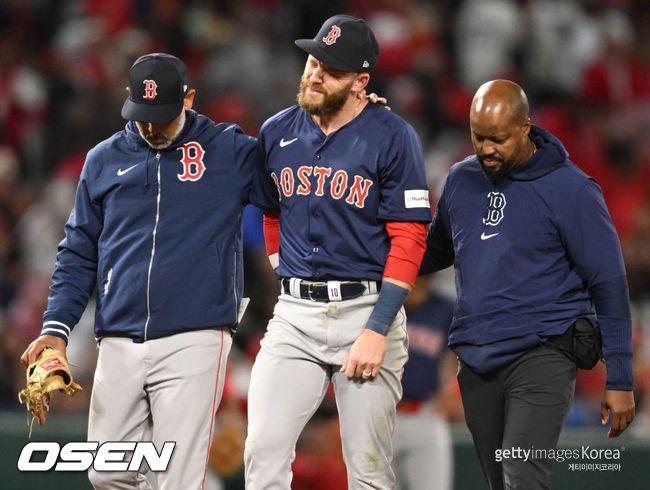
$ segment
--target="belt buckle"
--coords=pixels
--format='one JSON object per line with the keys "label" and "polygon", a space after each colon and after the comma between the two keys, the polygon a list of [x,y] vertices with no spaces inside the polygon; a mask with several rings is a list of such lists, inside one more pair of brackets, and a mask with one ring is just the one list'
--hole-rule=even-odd
{"label": "belt buckle", "polygon": [[308,299],[312,301],[316,301],[312,296],[312,286],[315,284],[310,282],[307,285],[307,291]]}

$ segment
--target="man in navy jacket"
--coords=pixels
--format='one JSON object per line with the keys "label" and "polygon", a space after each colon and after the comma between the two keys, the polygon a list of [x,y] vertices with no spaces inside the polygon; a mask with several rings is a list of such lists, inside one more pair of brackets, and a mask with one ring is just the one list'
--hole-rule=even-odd
{"label": "man in navy jacket", "polygon": [[[237,325],[243,292],[242,217],[248,200],[256,159],[256,140],[231,123],[215,123],[191,110],[196,90],[189,89],[185,65],[180,59],[158,52],[138,58],[129,73],[129,95],[121,111],[127,126],[89,151],[80,179],[74,208],[65,227],[65,239],[60,243],[41,335],[31,343],[21,358],[28,366],[46,346],[65,351],[69,335],[96,289],[95,335],[99,348],[88,426],[88,441],[153,441],[159,453],[168,440],[176,443],[168,470],[157,475],[158,489],[202,489],[206,472],[214,415],[222,394],[227,356],[231,346],[231,332]],[[151,488],[140,471],[107,472],[90,469],[89,478],[96,488]]]}
{"label": "man in navy jacket", "polygon": [[[607,382],[600,407],[603,425],[611,417],[610,438],[620,435],[634,419],[631,325],[626,276],[619,241],[598,184],[569,160],[567,152],[556,137],[530,123],[527,98],[520,86],[506,80],[495,80],[482,85],[474,96],[469,117],[474,154],[450,168],[427,240],[427,249],[421,268],[421,274],[455,265],[457,300],[448,343],[460,360],[458,377],[466,418],[489,488],[548,488],[553,462],[543,450],[554,449],[573,396],[579,350],[573,349],[576,330],[602,335],[602,350],[607,368]],[[523,453],[534,448],[537,453]]]}

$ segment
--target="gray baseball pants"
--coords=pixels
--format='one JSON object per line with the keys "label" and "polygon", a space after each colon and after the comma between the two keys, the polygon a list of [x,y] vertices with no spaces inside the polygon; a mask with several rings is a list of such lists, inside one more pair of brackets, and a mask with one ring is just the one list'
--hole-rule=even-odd
{"label": "gray baseball pants", "polygon": [[453,448],[451,432],[447,421],[442,414],[436,412],[432,402],[427,402],[417,413],[404,413],[397,411],[393,443],[395,457],[393,465],[397,478],[397,485],[394,490],[451,490],[453,477]]}
{"label": "gray baseball pants", "polygon": [[349,300],[326,303],[300,299],[282,293],[277,304],[252,370],[248,400],[248,433],[244,457],[247,490],[289,490],[292,478],[291,464],[295,457],[295,447],[301,431],[320,405],[331,380],[333,385],[340,420],[343,456],[348,471],[348,489],[393,489],[396,478],[390,466],[393,456],[392,443],[396,404],[401,397],[401,373],[407,358],[407,342],[404,311],[399,312],[387,336],[387,352],[378,376],[370,380],[350,379],[339,371],[346,354],[363,329],[377,299],[377,293]]}
{"label": "gray baseball pants", "polygon": [[[121,337],[107,337],[100,340],[98,361],[95,374],[88,426],[88,441],[152,441],[159,453],[165,441],[175,441],[176,445],[167,471],[155,473],[158,490],[202,489],[207,469],[209,447],[212,439],[214,416],[221,398],[225,378],[226,362],[232,341],[230,332],[221,328],[186,332],[140,343]],[[152,489],[145,475],[146,466],[139,472],[99,472],[90,467],[89,478],[95,489]]]}

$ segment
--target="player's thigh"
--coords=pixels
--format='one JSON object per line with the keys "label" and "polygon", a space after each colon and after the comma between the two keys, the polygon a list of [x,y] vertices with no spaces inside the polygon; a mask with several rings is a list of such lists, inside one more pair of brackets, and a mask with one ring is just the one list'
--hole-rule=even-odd
{"label": "player's thigh", "polygon": [[503,436],[505,411],[503,388],[496,375],[482,375],[476,372],[468,365],[460,360],[457,377],[467,425],[474,438],[475,442],[481,443],[491,450],[500,448]]}
{"label": "player's thigh", "polygon": [[[378,429],[382,439],[386,434],[391,435],[394,427],[395,406],[402,396],[401,375],[404,365],[407,360],[407,345],[405,325],[405,317],[402,310],[397,316],[387,335],[387,343],[386,354],[380,370],[376,377],[369,379],[349,378],[343,373],[337,371],[331,376],[341,421],[341,433],[344,438],[348,433],[353,441],[355,434],[361,437],[373,437],[372,432]],[[346,444],[344,440],[344,452]]]}
{"label": "player's thigh", "polygon": [[504,481],[509,488],[545,489],[550,485],[553,461],[540,452],[555,448],[564,422],[569,410],[575,387],[576,369],[574,363],[558,352],[546,346],[541,346],[521,357],[511,371],[506,381],[506,417],[503,442],[503,448],[527,451],[538,450],[525,460],[517,459],[503,460]]}
{"label": "player's thigh", "polygon": [[94,378],[89,415],[88,441],[137,441],[146,439],[150,435],[149,416],[149,407],[145,389],[145,374],[143,362],[144,351],[143,344],[135,344],[130,339],[116,337],[101,339],[99,346],[99,354]]}
{"label": "player's thigh", "polygon": [[556,350],[543,345],[528,352],[509,367],[507,375],[503,380],[506,412],[504,432],[504,447],[515,444],[521,447],[533,446],[537,448],[554,448],[556,444],[573,397],[575,387],[576,373],[575,364]]}
{"label": "player's thigh", "polygon": [[221,398],[225,377],[227,358],[231,348],[232,340],[230,332],[222,329],[209,329],[187,332],[151,341],[151,364],[147,378],[153,423],[153,435],[155,440],[170,440],[170,436],[179,437],[192,442],[193,446],[205,446],[209,444],[212,421]]}
{"label": "player's thigh", "polygon": [[397,415],[394,436],[394,448],[396,456],[394,465],[398,481],[396,490],[451,490],[451,476],[453,465],[453,450],[450,430],[447,422],[439,415],[428,411],[429,407],[425,407],[422,412],[412,415]]}
{"label": "player's thigh", "polygon": [[503,388],[496,375],[483,376],[475,372],[464,362],[460,361],[457,377],[464,409],[466,423],[470,431],[475,448],[484,474],[491,488],[498,489],[503,488],[503,472],[501,463],[495,460],[495,451],[502,448],[504,427],[505,408]]}
{"label": "player's thigh", "polygon": [[[301,430],[320,405],[329,384],[329,368],[309,359],[296,357],[287,357],[281,356],[262,347],[256,358],[251,373],[248,396],[248,444],[252,440],[261,439],[281,441],[294,445]],[[292,355],[296,353],[291,349]]]}
{"label": "player's thigh", "polygon": [[189,488],[200,488],[205,472],[213,429],[213,419],[221,399],[225,377],[227,358],[232,342],[230,331],[220,329],[209,329],[189,332],[151,341],[152,349],[152,361],[148,381],[148,390],[151,404],[153,441],[159,452],[166,441],[176,442],[172,459],[168,471],[156,474],[160,489]]}

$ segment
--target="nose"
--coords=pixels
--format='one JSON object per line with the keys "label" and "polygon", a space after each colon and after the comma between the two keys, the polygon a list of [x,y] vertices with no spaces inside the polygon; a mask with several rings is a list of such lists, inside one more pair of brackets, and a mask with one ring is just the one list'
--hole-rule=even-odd
{"label": "nose", "polygon": [[319,65],[312,69],[312,71],[309,76],[310,80],[315,83],[321,83],[322,81],[323,75],[323,71],[322,67]]}
{"label": "nose", "polygon": [[479,146],[480,152],[481,154],[486,156],[493,155],[495,152],[495,147],[493,143],[488,140],[481,142]]}
{"label": "nose", "polygon": [[145,127],[146,131],[150,134],[154,134],[158,133],[163,132],[165,128],[165,124],[147,122],[146,124],[145,122]]}

